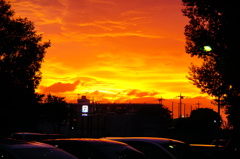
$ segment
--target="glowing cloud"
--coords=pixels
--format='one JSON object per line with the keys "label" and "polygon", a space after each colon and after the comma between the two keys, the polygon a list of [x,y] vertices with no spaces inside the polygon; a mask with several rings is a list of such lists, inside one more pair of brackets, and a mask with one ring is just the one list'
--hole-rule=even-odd
{"label": "glowing cloud", "polygon": [[42,65],[42,81],[37,92],[48,93],[54,93],[60,96],[65,96],[67,101],[76,102],[77,94],[85,95],[98,101],[113,102],[115,101],[120,102],[132,101],[137,102],[158,102],[158,98],[162,97],[168,99],[173,98],[178,95],[181,90],[188,97],[205,96],[198,93],[200,91],[188,81],[186,77],[191,62],[198,63],[199,60],[192,58],[185,53],[184,27],[187,23],[187,19],[182,16],[181,9],[181,0],[139,0],[135,1],[123,0],[84,0],[79,1],[75,0],[12,0],[11,4],[16,13],[16,16],[27,17],[34,22],[37,32],[42,33],[45,40],[51,40],[52,46],[47,51],[45,61]]}
{"label": "glowing cloud", "polygon": [[42,93],[48,94],[46,93],[61,93],[70,91],[74,91],[79,83],[81,82],[79,81],[77,81],[73,83],[63,83],[59,82],[55,83],[52,85],[48,87],[44,87],[44,86],[41,87]]}

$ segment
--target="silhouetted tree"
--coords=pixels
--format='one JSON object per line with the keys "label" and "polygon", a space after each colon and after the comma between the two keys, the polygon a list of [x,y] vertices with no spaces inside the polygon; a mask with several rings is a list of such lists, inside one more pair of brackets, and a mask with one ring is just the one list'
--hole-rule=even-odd
{"label": "silhouetted tree", "polygon": [[169,131],[169,129],[172,125],[172,119],[171,112],[168,108],[163,105],[159,104],[160,105],[148,105],[144,106],[136,112],[137,115],[144,116],[149,120],[149,124],[155,123],[159,125],[161,127],[162,131],[161,133],[163,134],[167,131]]}
{"label": "silhouetted tree", "polygon": [[67,104],[64,98],[65,97],[52,96],[54,95],[48,94],[45,100],[44,99],[43,109],[42,114],[43,112],[43,120],[46,122],[53,124],[54,130],[55,132],[60,133],[58,132],[57,132],[60,125],[67,119],[69,112],[67,106]]}
{"label": "silhouetted tree", "polygon": [[200,109],[193,110],[189,118],[190,122],[190,128],[194,131],[208,132],[210,131],[214,132],[215,130],[220,128],[220,125],[217,124],[217,122],[220,118],[221,121],[221,116],[219,116],[219,114],[213,110],[208,108],[198,108]]}
{"label": "silhouetted tree", "polygon": [[[185,26],[186,46],[186,52],[192,56],[196,56],[204,60],[202,66],[192,65],[189,79],[203,92],[216,97],[222,100],[227,104],[226,109],[230,123],[232,123],[235,130],[240,130],[240,119],[236,114],[240,114],[240,95],[239,97],[240,89],[240,71],[239,67],[240,55],[238,47],[239,45],[237,40],[240,35],[240,15],[236,2],[232,0],[228,1],[220,0],[182,0],[185,7],[183,10],[184,15],[190,19],[189,24]],[[205,49],[204,46],[209,46],[209,49]]]}
{"label": "silhouetted tree", "polygon": [[171,111],[166,107],[162,105],[156,105],[150,106],[152,105],[146,105],[148,106],[144,106],[136,112],[136,114],[141,115],[157,116],[161,116],[161,118],[165,119],[169,119],[173,118],[171,116]]}
{"label": "silhouetted tree", "polygon": [[[190,116],[191,117],[174,119],[173,128],[173,137],[182,140],[187,141],[193,143],[209,143],[214,139],[217,137],[218,133],[220,130],[220,126],[217,122],[220,118],[221,121],[221,118],[218,113],[213,110],[209,108],[198,108],[200,109],[193,110]],[[219,130],[219,131],[217,131],[215,130]]]}
{"label": "silhouetted tree", "polygon": [[227,92],[228,91],[224,89],[228,88],[224,85],[224,80],[222,79],[222,75],[218,73],[215,67],[215,65],[214,60],[210,59],[207,59],[207,60],[203,62],[201,67],[197,66],[192,64],[192,65],[190,68],[190,73],[189,71],[190,76],[188,77],[193,83],[195,85],[199,88],[200,88],[203,93],[206,93],[210,95],[218,97],[223,95],[223,94]]}
{"label": "silhouetted tree", "polygon": [[36,93],[35,92],[36,98],[36,100],[39,104],[44,102],[44,99],[45,95],[44,94]]}
{"label": "silhouetted tree", "polygon": [[[35,107],[37,103],[35,91],[41,79],[41,74],[40,70],[46,49],[50,46],[50,42],[45,42],[41,43],[42,39],[42,35],[37,35],[33,23],[26,18],[13,18],[14,13],[11,9],[11,5],[4,0],[0,0],[0,106],[0,117],[1,115],[0,123],[0,127],[7,133],[13,131],[20,131],[29,129],[34,123],[32,123],[35,112],[34,105]],[[4,131],[0,131],[1,134]]]}

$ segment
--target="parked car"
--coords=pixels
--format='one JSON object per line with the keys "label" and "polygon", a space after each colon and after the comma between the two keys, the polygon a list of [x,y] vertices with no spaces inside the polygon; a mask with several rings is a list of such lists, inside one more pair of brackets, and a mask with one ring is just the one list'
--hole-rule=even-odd
{"label": "parked car", "polygon": [[225,146],[224,146],[227,152],[228,152],[228,156],[230,156],[227,158],[240,158],[240,143],[239,145],[240,141],[240,137],[233,137],[229,138]]}
{"label": "parked car", "polygon": [[228,141],[227,139],[215,139],[209,144],[212,145],[217,145],[218,147],[218,145],[222,146],[226,146],[226,145]]}
{"label": "parked car", "polygon": [[223,139],[219,139],[213,140],[211,144],[210,145],[198,144],[191,144],[189,145],[195,149],[197,149],[204,153],[207,153],[208,156],[212,156],[211,158],[225,159],[226,158],[230,159],[235,158],[240,158],[240,138],[238,137],[233,137],[235,138]]}
{"label": "parked car", "polygon": [[12,133],[10,137],[10,138],[18,140],[27,141],[37,141],[47,139],[53,139],[60,138],[64,138],[64,136],[60,134],[46,134],[42,133],[26,132],[15,132],[17,133]]}
{"label": "parked car", "polygon": [[195,150],[196,150],[205,155],[209,158],[215,158],[219,159],[224,158],[229,158],[227,154],[228,154],[228,151],[226,151],[225,147],[221,145],[217,145],[205,144],[189,144],[192,149]]}
{"label": "parked car", "polygon": [[145,157],[143,153],[128,145],[120,142],[103,139],[99,139],[81,138],[69,138],[65,139],[50,139],[42,141],[42,142],[53,145],[58,148],[62,149],[82,159],[141,159]]}
{"label": "parked car", "polygon": [[200,154],[199,151],[191,149],[191,147],[187,144],[185,142],[173,139],[166,138],[148,137],[107,137],[106,139],[115,141],[119,141],[127,144],[137,149],[145,154],[147,159],[172,159],[201,158],[201,159],[206,157],[208,157],[203,154]]}
{"label": "parked car", "polygon": [[34,142],[36,143],[31,143],[20,141],[10,139],[2,138],[0,140],[0,158],[7,159],[76,159],[78,158],[69,153],[62,150],[58,149],[55,147],[54,146],[42,143]]}

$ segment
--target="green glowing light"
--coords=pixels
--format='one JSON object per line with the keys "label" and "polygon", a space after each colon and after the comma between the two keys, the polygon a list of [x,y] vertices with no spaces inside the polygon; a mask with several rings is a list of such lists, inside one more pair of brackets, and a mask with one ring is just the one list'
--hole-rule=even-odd
{"label": "green glowing light", "polygon": [[205,46],[204,45],[203,50],[208,52],[212,51],[212,50],[211,46]]}

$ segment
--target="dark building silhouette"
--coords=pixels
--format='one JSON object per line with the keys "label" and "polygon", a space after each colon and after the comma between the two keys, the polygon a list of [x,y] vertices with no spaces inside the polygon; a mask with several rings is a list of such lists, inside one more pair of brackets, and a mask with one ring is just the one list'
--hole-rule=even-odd
{"label": "dark building silhouette", "polygon": [[125,103],[98,103],[94,102],[90,103],[90,100],[87,99],[86,96],[82,96],[82,98],[77,100],[78,103],[70,103],[69,106],[72,112],[69,117],[69,132],[73,135],[84,137],[93,137],[116,136],[165,136],[166,133],[167,135],[168,127],[167,123],[162,121],[162,117],[159,115],[139,115],[137,112],[145,107],[150,108],[161,107],[163,106],[159,104],[155,104]]}

